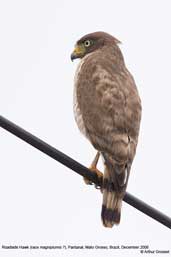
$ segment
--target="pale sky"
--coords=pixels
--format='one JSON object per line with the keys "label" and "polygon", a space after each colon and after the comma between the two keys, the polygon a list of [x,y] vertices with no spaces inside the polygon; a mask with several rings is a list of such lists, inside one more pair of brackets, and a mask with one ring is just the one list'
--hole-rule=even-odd
{"label": "pale sky", "polygon": [[[170,197],[171,191],[170,187],[171,173],[170,163],[171,127],[171,34],[170,30],[171,18],[170,12],[171,4],[169,0],[150,1],[122,0],[100,1],[54,1],[50,0],[46,1],[35,0],[21,1],[0,1],[0,90],[0,110],[2,115],[24,128],[88,167],[94,157],[95,151],[91,145],[80,133],[74,120],[72,104],[73,100],[73,80],[75,71],[79,61],[71,62],[70,55],[77,40],[82,36],[88,33],[100,30],[105,31],[113,35],[122,42],[121,48],[128,68],[134,76],[142,101],[143,111],[139,142],[136,157],[133,164],[127,191],[171,217]],[[7,256],[63,256],[140,256],[139,250],[5,250],[1,249],[1,245],[101,245],[149,245],[150,250],[169,250],[171,243],[170,230],[164,226],[123,202],[121,224],[108,230],[102,226],[100,215],[102,200],[100,192],[84,184],[81,177],[37,150],[0,128],[0,153],[1,157],[0,182],[0,256]],[[102,163],[99,169],[104,169]]]}

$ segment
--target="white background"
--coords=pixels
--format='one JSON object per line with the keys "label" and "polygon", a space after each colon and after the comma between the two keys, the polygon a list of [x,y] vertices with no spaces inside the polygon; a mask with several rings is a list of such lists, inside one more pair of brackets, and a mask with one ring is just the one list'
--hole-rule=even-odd
{"label": "white background", "polygon": [[[171,6],[169,0],[155,1],[118,0],[106,1],[34,1],[0,1],[0,110],[1,114],[77,160],[88,167],[94,157],[95,151],[87,140],[80,134],[74,121],[72,105],[73,97],[73,78],[78,61],[70,62],[70,56],[76,40],[85,34],[96,31],[102,30],[112,34],[122,42],[121,48],[123,52],[127,66],[134,76],[142,99],[143,109],[143,115],[137,154],[133,165],[128,188],[129,192],[171,217],[170,197],[171,191],[170,187],[171,173],[170,163],[171,127],[171,34],[170,30],[171,18],[170,12]],[[81,177],[73,172],[4,130],[0,128],[0,154],[1,158],[0,175],[0,245],[57,245],[61,244],[82,245],[138,245],[145,244],[149,245],[151,250],[169,250],[171,243],[170,230],[164,226],[123,202],[121,225],[108,230],[102,226],[100,217],[102,197],[100,193],[92,187],[84,185]],[[0,250],[1,256],[136,256],[140,255],[138,250],[107,251],[103,250],[80,251],[38,250]]]}

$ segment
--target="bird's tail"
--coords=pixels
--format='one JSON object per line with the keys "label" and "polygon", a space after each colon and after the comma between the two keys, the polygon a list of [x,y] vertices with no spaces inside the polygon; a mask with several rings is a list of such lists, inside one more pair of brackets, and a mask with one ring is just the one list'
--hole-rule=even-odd
{"label": "bird's tail", "polygon": [[[126,189],[127,181],[125,182],[125,178],[121,177],[123,178],[120,180],[118,175],[122,175],[117,172],[116,168],[115,166],[114,170],[109,170],[112,168],[106,166],[105,168],[103,182],[103,201],[101,215],[102,221],[104,226],[112,228],[114,224],[118,224],[120,223],[121,211],[122,201]],[[125,183],[120,184],[121,180]]]}

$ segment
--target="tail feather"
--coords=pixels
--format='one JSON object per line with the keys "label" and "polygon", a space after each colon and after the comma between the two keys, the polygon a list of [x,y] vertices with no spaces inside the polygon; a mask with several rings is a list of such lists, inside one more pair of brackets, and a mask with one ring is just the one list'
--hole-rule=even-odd
{"label": "tail feather", "polygon": [[103,224],[106,227],[113,227],[114,224],[118,224],[120,223],[121,211],[122,198],[119,196],[118,196],[116,192],[109,192],[105,189],[103,192],[103,202],[101,215]]}
{"label": "tail feather", "polygon": [[[125,183],[117,183],[120,182],[120,174],[117,173],[119,172],[114,169],[117,167],[112,167],[106,166],[105,169],[104,173],[103,186],[103,201],[101,214],[103,225],[106,227],[113,227],[114,224],[118,224],[120,223],[121,213],[122,200],[124,196],[126,188],[127,182],[129,181],[125,181]],[[126,171],[129,173],[130,169]],[[128,180],[128,175],[126,180]]]}

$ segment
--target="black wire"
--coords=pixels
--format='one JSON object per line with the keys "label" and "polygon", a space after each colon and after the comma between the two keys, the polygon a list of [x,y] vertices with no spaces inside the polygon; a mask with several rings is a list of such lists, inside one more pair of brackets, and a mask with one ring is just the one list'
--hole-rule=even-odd
{"label": "black wire", "polygon": [[[102,181],[98,181],[98,177],[87,168],[81,164],[71,158],[53,147],[25,130],[8,120],[2,116],[0,116],[0,126],[11,133],[18,137],[39,150],[43,152],[57,161],[61,163],[74,171],[82,176],[84,176],[95,184],[101,187]],[[129,193],[126,193],[123,200],[130,205],[159,222],[169,228],[171,228],[171,218],[150,206]]]}

